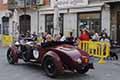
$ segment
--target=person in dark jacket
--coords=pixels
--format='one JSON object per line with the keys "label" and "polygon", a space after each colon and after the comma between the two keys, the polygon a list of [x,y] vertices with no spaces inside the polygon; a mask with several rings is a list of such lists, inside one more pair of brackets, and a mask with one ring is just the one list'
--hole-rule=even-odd
{"label": "person in dark jacket", "polygon": [[33,32],[32,37],[33,41],[37,41],[37,36],[36,32]]}
{"label": "person in dark jacket", "polygon": [[70,36],[65,39],[70,42],[74,42],[74,39],[72,31],[71,33],[70,31],[69,35]]}

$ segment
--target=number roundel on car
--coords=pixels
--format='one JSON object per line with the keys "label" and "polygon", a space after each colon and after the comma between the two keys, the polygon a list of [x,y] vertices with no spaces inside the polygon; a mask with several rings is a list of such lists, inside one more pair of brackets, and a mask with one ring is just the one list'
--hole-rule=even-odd
{"label": "number roundel on car", "polygon": [[38,59],[39,57],[39,51],[37,50],[33,50],[33,55],[35,59]]}

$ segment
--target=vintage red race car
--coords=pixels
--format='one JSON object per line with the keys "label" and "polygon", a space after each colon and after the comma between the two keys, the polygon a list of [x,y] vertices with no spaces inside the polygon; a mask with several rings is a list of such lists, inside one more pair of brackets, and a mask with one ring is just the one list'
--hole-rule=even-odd
{"label": "vintage red race car", "polygon": [[93,63],[91,62],[90,57],[86,52],[79,49],[72,45],[71,42],[50,42],[39,44],[29,41],[30,42],[26,42],[26,44],[21,44],[17,42],[14,45],[10,46],[7,52],[7,59],[10,64],[14,64],[18,63],[19,58],[20,59],[22,59],[26,62],[29,62],[34,63],[41,64],[41,65],[43,68],[46,74],[50,77],[55,77],[59,74],[63,74],[64,72],[64,70],[76,71],[82,74],[87,73],[89,69],[93,69],[94,67],[93,68]]}

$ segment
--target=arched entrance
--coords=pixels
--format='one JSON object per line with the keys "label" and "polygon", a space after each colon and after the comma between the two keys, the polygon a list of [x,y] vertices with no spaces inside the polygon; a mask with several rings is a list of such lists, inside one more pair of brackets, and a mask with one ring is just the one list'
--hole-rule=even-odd
{"label": "arched entrance", "polygon": [[19,21],[20,23],[19,32],[24,34],[28,31],[31,31],[31,16],[27,15],[22,15],[21,17],[20,15]]}
{"label": "arched entrance", "polygon": [[3,18],[2,16],[2,31],[1,31],[3,34],[8,35],[9,33],[9,29],[8,31],[9,27],[9,18],[4,16]]}

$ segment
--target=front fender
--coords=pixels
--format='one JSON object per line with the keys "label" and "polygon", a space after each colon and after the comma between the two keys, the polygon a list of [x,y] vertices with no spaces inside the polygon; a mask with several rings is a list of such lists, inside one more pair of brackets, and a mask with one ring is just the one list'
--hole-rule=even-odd
{"label": "front fender", "polygon": [[14,46],[10,47],[9,47],[7,51],[7,54],[11,49],[14,59],[17,60],[18,58],[18,51],[16,47]]}
{"label": "front fender", "polygon": [[58,71],[62,74],[64,71],[63,65],[59,56],[58,57],[58,53],[57,55],[56,53],[52,51],[48,51],[47,54],[46,52],[42,59],[41,63],[43,64],[45,59],[48,57],[52,57],[54,61],[56,66],[57,66]]}

